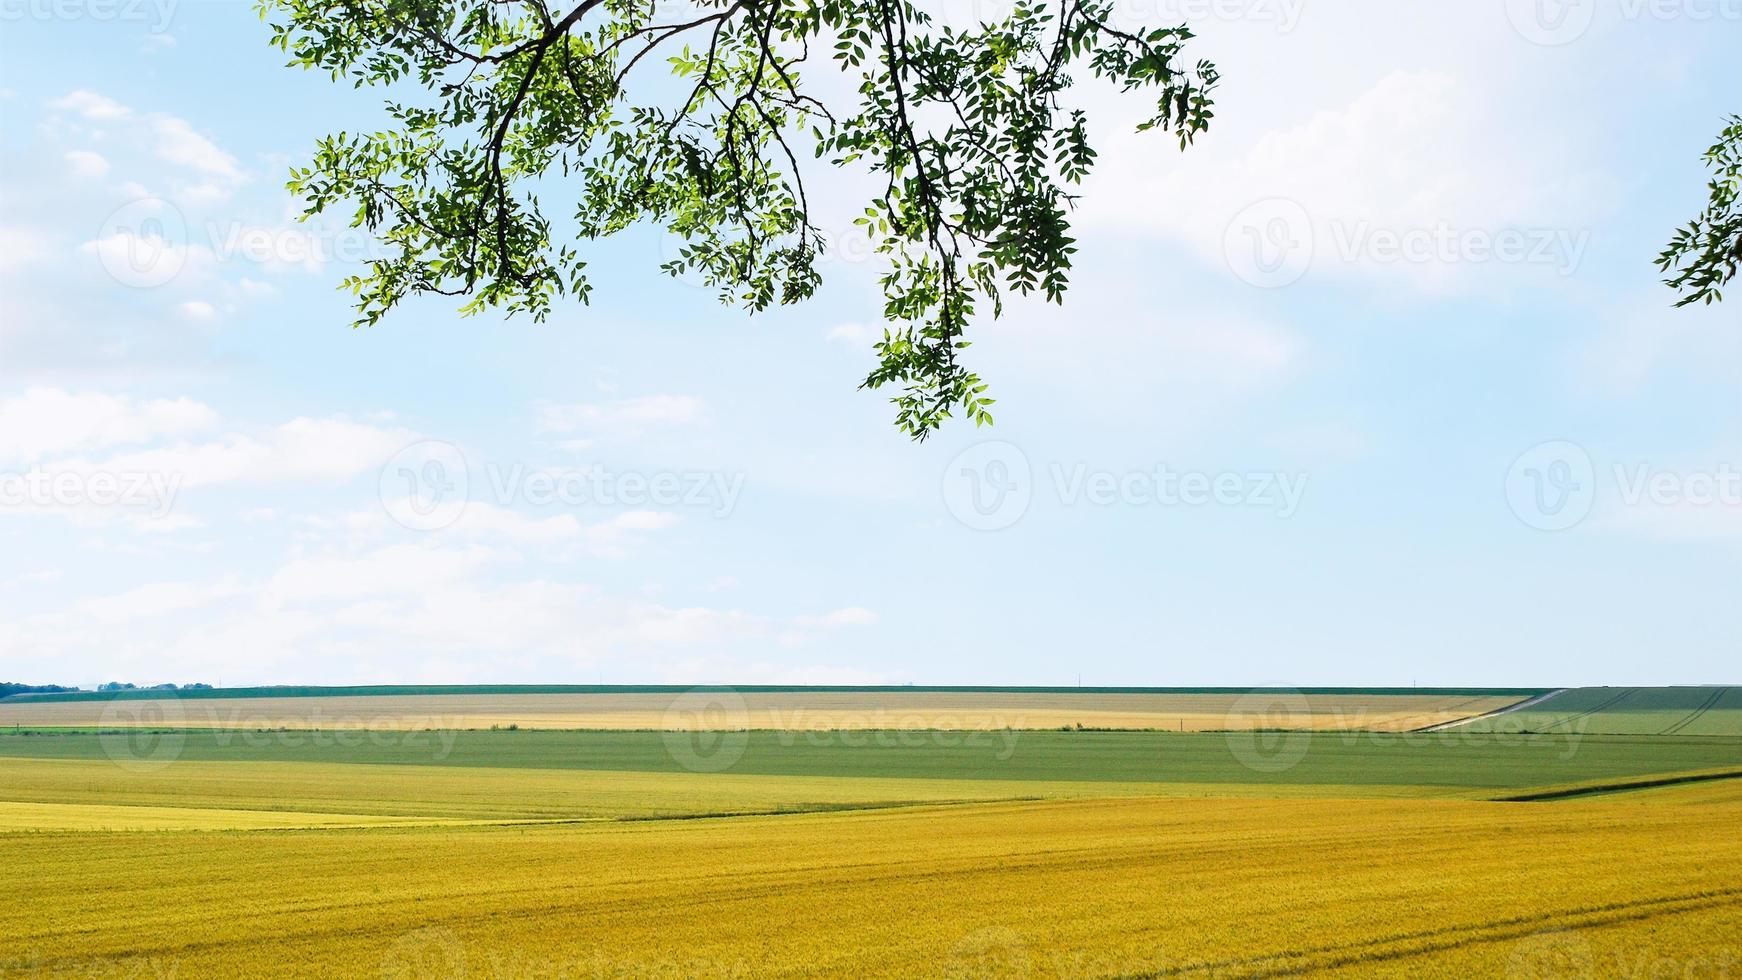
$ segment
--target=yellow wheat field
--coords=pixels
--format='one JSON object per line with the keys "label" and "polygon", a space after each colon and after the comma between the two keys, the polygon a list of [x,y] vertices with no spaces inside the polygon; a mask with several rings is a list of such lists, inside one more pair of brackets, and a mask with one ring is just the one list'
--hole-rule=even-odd
{"label": "yellow wheat field", "polygon": [[0,832],[65,830],[92,831],[227,830],[293,829],[374,826],[426,825],[449,822],[436,818],[323,812],[306,810],[284,811],[174,806],[115,805],[98,803],[21,802],[0,800]]}
{"label": "yellow wheat field", "polygon": [[1496,710],[1521,700],[1516,697],[1358,694],[1242,695],[1218,694],[869,691],[753,692],[693,695],[638,693],[578,694],[489,694],[227,698],[192,698],[163,701],[0,703],[0,726],[268,728],[388,728],[400,730],[507,727],[625,730],[731,728],[782,730],[945,729],[1044,729],[1070,726],[1191,731],[1266,728],[1405,731]]}
{"label": "yellow wheat field", "polygon": [[1004,803],[784,816],[603,824],[139,834],[0,834],[0,975],[511,977],[682,976],[1260,976],[1305,973],[1417,976],[1713,976],[1742,949],[1742,807],[1735,804],[1509,804],[1454,801],[1144,799]]}

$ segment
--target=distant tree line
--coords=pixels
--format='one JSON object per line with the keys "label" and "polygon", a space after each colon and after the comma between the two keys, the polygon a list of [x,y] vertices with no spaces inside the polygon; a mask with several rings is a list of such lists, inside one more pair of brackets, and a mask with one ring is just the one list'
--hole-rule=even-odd
{"label": "distant tree line", "polygon": [[[14,682],[0,682],[0,698],[23,694],[75,693],[81,688],[58,685],[33,685]],[[144,686],[121,682],[107,682],[98,686],[97,691],[162,690],[205,690],[212,689],[212,685],[203,683],[194,683],[179,685],[173,683]]]}
{"label": "distant tree line", "polygon": [[15,694],[34,693],[53,693],[70,692],[78,689],[74,688],[54,685],[32,685],[10,682],[0,682],[0,697],[7,697]]}

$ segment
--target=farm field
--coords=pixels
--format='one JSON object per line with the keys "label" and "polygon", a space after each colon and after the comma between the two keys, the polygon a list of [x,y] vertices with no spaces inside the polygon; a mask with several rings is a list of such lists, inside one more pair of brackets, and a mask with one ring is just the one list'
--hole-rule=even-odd
{"label": "farm field", "polygon": [[1310,787],[1342,793],[1392,795],[1405,786],[1411,794],[1484,794],[1742,765],[1742,740],[1723,738],[1653,738],[1579,735],[1576,731],[1539,736],[1453,732],[1403,735],[1383,733],[895,732],[794,734],[762,732],[685,734],[652,732],[494,731],[383,733],[346,739],[337,733],[188,731],[171,733],[0,733],[0,759],[91,761],[140,781],[180,773],[186,763],[300,763],[382,767],[399,772],[448,768],[696,775],[1145,784],[1181,788],[1236,785]]}
{"label": "farm field", "polygon": [[271,690],[179,692],[173,696],[128,691],[117,697],[67,695],[24,697],[0,701],[0,726],[69,727],[339,728],[458,729],[501,727],[620,730],[745,729],[786,731],[868,729],[1040,729],[1070,727],[1195,731],[1261,728],[1408,731],[1493,711],[1519,702],[1536,692],[1480,689],[1416,692],[1406,689],[1304,691],[912,689],[820,690],[747,688],[727,690],[486,690],[443,689],[442,694],[395,688],[373,694],[350,688],[328,696],[307,688],[288,696]]}
{"label": "farm field", "polygon": [[0,860],[10,900],[0,907],[0,971],[25,975],[324,976],[1130,976],[1263,976],[1304,973],[1418,976],[1719,975],[1742,947],[1741,808],[1734,804],[1509,804],[1457,801],[1193,800],[1133,798],[598,825],[126,834],[0,834]]}
{"label": "farm field", "polygon": [[1594,735],[1572,723],[1541,734],[1472,725],[1446,731],[740,730],[721,731],[91,727],[11,728],[0,735],[0,978],[284,975],[418,977],[1044,976],[1723,976],[1742,967],[1742,738],[1708,735]]}
{"label": "farm field", "polygon": [[1615,688],[1578,688],[1558,693],[1536,704],[1490,719],[1472,721],[1471,726],[1505,725],[1509,730],[1551,733],[1576,729],[1589,734],[1742,736],[1742,687],[1709,686],[1705,687]]}

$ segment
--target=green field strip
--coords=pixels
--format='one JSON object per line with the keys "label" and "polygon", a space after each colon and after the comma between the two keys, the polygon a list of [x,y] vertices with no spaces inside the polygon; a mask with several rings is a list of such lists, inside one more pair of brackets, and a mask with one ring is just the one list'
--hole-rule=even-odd
{"label": "green field strip", "polygon": [[1683,686],[1651,688],[1577,688],[1533,705],[1505,713],[1507,721],[1522,731],[1556,734],[1574,732],[1595,735],[1742,737],[1742,689],[1734,686]]}
{"label": "green field strip", "polygon": [[1582,718],[1605,712],[1638,692],[1638,688],[1625,688],[1612,697],[1584,710],[1568,716],[1546,727],[1543,731],[1548,732]]}
{"label": "green field strip", "polygon": [[1686,728],[1705,714],[1724,697],[1728,689],[1718,687],[1708,699],[1686,717],[1664,729],[1660,734],[1665,735],[1674,734]]}
{"label": "green field strip", "polygon": [[[1335,733],[1000,732],[936,733],[870,731],[847,736],[760,732],[732,733],[726,771],[734,774],[1263,786],[1418,786],[1433,792],[1462,789],[1502,792],[1742,766],[1742,739],[1715,737],[1516,735],[1449,732],[1435,734]],[[432,768],[453,767],[683,773],[688,743],[680,733],[555,731],[408,733],[377,743],[343,744],[308,733],[250,733],[192,730],[159,736],[171,772],[177,762],[316,762]],[[0,734],[0,757],[127,762],[131,745],[151,759],[161,743],[128,741],[140,734]]]}

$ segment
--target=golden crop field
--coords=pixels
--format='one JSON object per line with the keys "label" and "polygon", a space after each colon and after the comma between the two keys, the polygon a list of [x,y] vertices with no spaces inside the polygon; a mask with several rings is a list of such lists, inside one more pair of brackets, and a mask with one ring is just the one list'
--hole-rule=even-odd
{"label": "golden crop field", "polygon": [[0,834],[0,974],[31,976],[242,976],[525,977],[668,976],[1263,976],[1303,973],[1415,976],[1722,976],[1742,968],[1742,805],[1731,803],[1525,804],[1407,800],[1126,799],[1023,802],[738,818],[554,825],[209,832]]}
{"label": "golden crop field", "polygon": [[264,728],[386,728],[404,730],[506,727],[622,730],[726,728],[780,730],[945,729],[1045,729],[1072,726],[1180,731],[1268,728],[1407,731],[1494,711],[1523,699],[1509,696],[1382,694],[1251,694],[884,691],[748,691],[720,697],[688,698],[665,693],[505,694],[213,698],[108,702],[99,700],[0,704],[0,726],[73,727],[173,726],[231,729]]}
{"label": "golden crop field", "polygon": [[[1377,732],[982,732],[400,731],[381,738],[332,730],[326,729],[49,729],[0,732],[0,966],[0,978],[310,976],[517,978],[845,976],[939,977],[1362,976],[1722,976],[1742,973],[1742,739]],[[1586,794],[1540,802],[1502,801],[1571,791]]]}
{"label": "golden crop field", "polygon": [[227,807],[208,808],[154,805],[0,801],[0,833],[23,831],[44,831],[241,830],[402,825],[423,825],[452,822],[437,818],[318,812],[307,810],[258,810]]}

